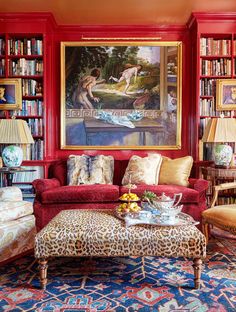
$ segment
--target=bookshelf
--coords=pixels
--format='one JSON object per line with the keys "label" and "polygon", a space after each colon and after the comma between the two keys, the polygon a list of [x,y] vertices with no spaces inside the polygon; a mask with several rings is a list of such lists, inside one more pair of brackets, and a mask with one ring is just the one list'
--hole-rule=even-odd
{"label": "bookshelf", "polygon": [[[234,48],[235,42],[233,33],[219,34],[210,34],[204,33],[200,35],[199,44],[199,73],[200,71],[199,80],[199,115],[200,119],[199,126],[199,139],[200,141],[206,126],[210,118],[218,118],[223,113],[225,117],[233,117],[235,112],[226,110],[224,111],[217,110],[216,105],[216,84],[218,79],[229,79],[234,78],[235,66]],[[199,160],[212,160],[212,152],[213,144],[199,142]]]}
{"label": "bookshelf", "polygon": [[[236,117],[235,111],[226,109],[222,111],[222,108],[216,107],[217,101],[217,84],[223,80],[235,79],[236,69],[236,13],[230,13],[226,14],[222,13],[199,13],[197,12],[192,14],[188,22],[189,33],[192,40],[191,49],[191,62],[193,65],[191,70],[192,80],[192,90],[191,127],[191,131],[193,135],[192,140],[191,153],[196,161],[211,161],[213,156],[212,152],[214,147],[213,143],[203,143],[201,140],[208,121],[212,118],[219,118],[223,112],[225,118]],[[231,144],[235,153],[235,143]]]}
{"label": "bookshelf", "polygon": [[[24,154],[23,168],[28,168],[23,172],[14,173],[13,184],[21,188],[25,200],[34,200],[33,188],[31,183],[34,179],[41,178],[46,176],[46,166],[44,162],[45,158],[44,143],[45,136],[44,131],[44,70],[43,66],[44,60],[44,52],[43,48],[44,42],[44,38],[42,34],[15,34],[7,33],[0,36],[0,78],[20,78],[22,86],[22,110],[13,111],[13,110],[0,111],[0,118],[11,118],[13,115],[17,118],[26,120],[33,136],[35,144],[24,145],[22,146]],[[6,182],[2,178],[0,186],[6,186]],[[2,145],[1,150],[5,147]]]}
{"label": "bookshelf", "polygon": [[5,37],[0,35],[0,78],[5,76]]}
{"label": "bookshelf", "polygon": [[43,58],[43,36],[34,34],[25,36],[23,35],[7,34],[4,36],[0,36],[0,78],[20,78],[22,83],[22,110],[14,111],[5,111],[1,118],[10,118],[14,115],[17,118],[25,119],[28,124],[35,142],[35,144],[24,147],[24,160],[44,160],[44,94],[43,89],[44,81]]}
{"label": "bookshelf", "polygon": [[[226,118],[235,117],[235,111],[231,110],[218,110],[216,106],[217,101],[216,92],[217,81],[236,78],[236,13],[225,14],[221,13],[193,13],[188,23],[190,34],[192,40],[191,49],[191,63],[193,64],[191,72],[192,78],[192,95],[191,122],[192,142],[191,151],[192,155],[200,167],[199,176],[209,181],[209,187],[207,194],[208,206],[212,198],[212,187],[220,183],[236,181],[236,168],[223,169],[214,167],[213,151],[214,143],[203,143],[201,139],[208,121],[212,118],[219,118],[222,112]],[[236,196],[234,190],[221,192],[218,200],[218,204],[229,204],[235,202]],[[235,152],[235,143],[231,143],[234,150]]]}

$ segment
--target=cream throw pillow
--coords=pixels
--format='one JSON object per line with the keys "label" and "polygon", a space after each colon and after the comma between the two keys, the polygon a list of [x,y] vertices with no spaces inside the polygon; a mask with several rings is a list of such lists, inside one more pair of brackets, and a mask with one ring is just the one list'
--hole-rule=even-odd
{"label": "cream throw pillow", "polygon": [[68,184],[71,185],[94,184],[113,184],[114,162],[114,158],[111,156],[106,156],[102,155],[92,156],[84,155],[78,156],[74,155],[70,155],[67,161],[67,174]]}
{"label": "cream throw pillow", "polygon": [[189,184],[188,180],[191,170],[193,163],[193,159],[191,156],[187,156],[181,158],[171,159],[167,157],[162,157],[162,162],[160,170],[159,183],[160,184],[172,184],[184,186],[188,186]]}
{"label": "cream throw pillow", "polygon": [[160,154],[151,154],[148,156],[143,158],[138,156],[134,155],[130,158],[128,165],[126,169],[125,174],[122,180],[122,185],[127,185],[129,181],[130,175],[131,177],[131,183],[134,184],[142,184],[153,185],[158,184],[158,180],[160,167],[161,166],[162,158]]}

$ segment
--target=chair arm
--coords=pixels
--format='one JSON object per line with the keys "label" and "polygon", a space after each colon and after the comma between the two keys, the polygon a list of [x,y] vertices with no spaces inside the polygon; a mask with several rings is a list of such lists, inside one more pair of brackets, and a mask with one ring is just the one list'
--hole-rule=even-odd
{"label": "chair arm", "polygon": [[225,190],[232,189],[236,188],[236,182],[231,182],[227,183],[224,183],[217,185],[214,186],[214,191],[212,201],[210,207],[214,207],[218,197],[219,193],[219,191],[223,191]]}
{"label": "chair arm", "polygon": [[204,192],[208,189],[209,183],[207,180],[202,179],[198,179],[190,178],[189,181],[189,187],[194,189],[200,192]]}
{"label": "chair arm", "polygon": [[52,189],[60,186],[60,181],[58,179],[54,178],[50,179],[37,179],[32,182],[32,184],[35,190],[36,195],[36,199],[40,199],[41,197],[41,195],[44,191]]}
{"label": "chair arm", "polygon": [[232,189],[236,188],[236,182],[232,182],[228,183],[224,183],[214,186],[215,190],[222,191],[220,190],[225,190]]}

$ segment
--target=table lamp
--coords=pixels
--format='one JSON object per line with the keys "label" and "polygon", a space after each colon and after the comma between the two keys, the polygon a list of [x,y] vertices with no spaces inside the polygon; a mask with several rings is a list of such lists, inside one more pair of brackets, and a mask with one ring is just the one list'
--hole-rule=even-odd
{"label": "table lamp", "polygon": [[19,167],[23,160],[23,151],[20,146],[10,145],[11,144],[27,144],[34,143],[34,141],[27,123],[26,121],[19,119],[11,118],[13,119],[4,119],[0,120],[0,144],[5,144],[9,145],[5,147],[2,152],[2,157],[5,167]]}
{"label": "table lamp", "polygon": [[213,155],[215,159],[215,165],[221,167],[229,167],[232,158],[233,152],[232,147],[226,143],[232,142],[236,142],[236,120],[233,118],[225,118],[222,117],[218,118],[211,118],[208,122],[203,135],[202,142],[220,143],[215,145],[213,151]]}

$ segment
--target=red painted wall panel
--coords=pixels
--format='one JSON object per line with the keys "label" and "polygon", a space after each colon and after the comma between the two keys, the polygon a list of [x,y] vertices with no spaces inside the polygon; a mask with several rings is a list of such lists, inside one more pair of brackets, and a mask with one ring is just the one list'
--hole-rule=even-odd
{"label": "red painted wall panel", "polygon": [[116,158],[124,159],[129,157],[133,154],[144,156],[152,150],[108,150],[104,151],[94,150],[75,150],[61,150],[60,147],[60,52],[60,43],[63,41],[77,41],[81,40],[82,36],[93,37],[130,37],[134,38],[149,37],[161,37],[162,41],[183,41],[182,82],[183,80],[182,97],[182,146],[180,150],[172,150],[160,151],[161,154],[171,157],[178,157],[186,155],[190,153],[190,147],[189,116],[191,97],[189,92],[190,88],[190,72],[189,49],[190,44],[189,40],[188,31],[185,26],[173,26],[163,25],[141,26],[143,25],[125,26],[57,26],[52,14],[42,13],[20,13],[12,14],[0,14],[0,32],[3,34],[42,34],[44,37],[44,69],[45,73],[44,78],[44,100],[46,109],[45,112],[45,138],[46,158],[47,160],[67,157],[70,154],[82,154],[80,153],[95,154],[100,153],[113,155]]}

